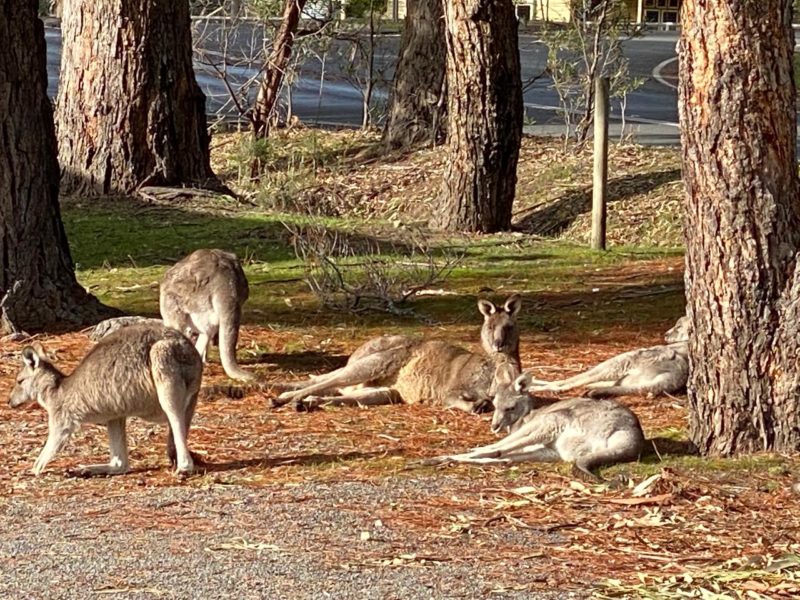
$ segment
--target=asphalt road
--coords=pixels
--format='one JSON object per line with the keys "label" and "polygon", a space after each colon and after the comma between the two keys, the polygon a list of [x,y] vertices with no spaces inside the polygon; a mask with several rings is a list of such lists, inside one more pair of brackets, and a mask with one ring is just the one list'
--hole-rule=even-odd
{"label": "asphalt road", "polygon": [[[644,79],[643,85],[628,96],[626,112],[627,131],[642,143],[674,145],[678,143],[677,94],[668,77],[656,78],[658,67],[669,73],[669,61],[675,61],[676,32],[653,33],[626,41],[624,45],[632,76]],[[292,110],[302,121],[326,124],[359,125],[362,119],[363,99],[357,81],[361,70],[351,62],[351,56],[345,44],[334,44],[327,49],[323,64],[320,52],[308,51],[292,90]],[[224,69],[232,87],[252,96],[259,63],[255,58],[264,38],[253,26],[245,26],[234,32],[196,25],[195,36],[201,49],[195,56],[195,69],[199,85],[206,94],[209,114],[231,118],[237,113],[219,73]],[[558,114],[558,97],[549,78],[543,76],[527,89],[524,95],[529,133],[563,133],[563,121]],[[544,45],[533,36],[524,35],[519,39],[523,81],[528,81],[541,73],[545,67],[546,51]],[[379,36],[376,49],[376,67],[390,81],[399,45],[399,35]],[[57,89],[61,43],[60,29],[46,28],[49,93],[54,96]],[[621,115],[619,102],[611,101],[611,136],[619,134]],[[388,84],[377,88],[373,100],[378,104],[387,100]]]}

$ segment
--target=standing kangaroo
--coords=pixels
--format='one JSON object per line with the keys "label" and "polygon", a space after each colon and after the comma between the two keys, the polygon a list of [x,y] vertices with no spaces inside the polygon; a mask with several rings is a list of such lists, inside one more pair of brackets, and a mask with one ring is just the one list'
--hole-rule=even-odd
{"label": "standing kangaroo", "polygon": [[234,254],[216,249],[200,249],[185,257],[166,272],[160,287],[160,311],[165,325],[197,337],[196,346],[205,363],[208,344],[212,341],[218,341],[221,362],[226,374],[233,379],[252,380],[254,375],[240,368],[236,359],[236,349],[243,305],[248,298],[249,292],[248,282],[240,263]]}
{"label": "standing kangaroo", "polygon": [[535,379],[531,380],[531,388],[535,391],[563,391],[582,386],[593,387],[587,395],[592,398],[597,398],[636,394],[645,394],[649,397],[679,392],[684,389],[688,380],[688,339],[690,323],[688,317],[684,316],[664,335],[667,344],[628,351],[603,362],[585,372],[566,379],[549,382]]}
{"label": "standing kangaroo", "polygon": [[[377,405],[403,402],[408,403],[432,402],[470,412],[479,412],[490,407],[497,364],[507,364],[516,375],[520,372],[518,314],[521,307],[521,298],[515,294],[508,298],[502,307],[496,307],[491,301],[479,300],[478,307],[484,318],[480,339],[486,354],[478,354],[447,342],[432,340],[421,340],[404,336],[384,336],[371,339],[358,348],[349,358],[347,365],[330,373],[310,377],[309,381],[298,389],[282,393],[275,404],[279,405],[294,401],[301,407],[312,407],[324,404],[347,405]],[[353,389],[358,384],[366,387]]]}
{"label": "standing kangaroo", "polygon": [[593,400],[585,398],[571,398],[535,409],[534,401],[528,394],[529,374],[522,374],[511,383],[503,378],[498,382],[492,426],[494,433],[507,428],[513,431],[509,435],[493,444],[476,448],[467,453],[440,457],[428,460],[428,464],[455,462],[486,464],[531,461],[551,462],[562,461],[573,463],[575,475],[585,480],[601,480],[593,471],[601,466],[637,460],[643,448],[644,436],[638,419],[630,409],[612,399]]}
{"label": "standing kangaroo", "polygon": [[156,422],[167,421],[169,426],[168,455],[180,473],[190,473],[195,465],[187,444],[187,436],[195,408],[202,375],[202,361],[192,343],[179,332],[161,325],[142,325],[127,327],[104,338],[89,352],[70,375],[65,375],[48,361],[43,350],[29,345],[22,350],[23,366],[16,378],[16,384],[9,399],[9,405],[14,408],[35,399],[48,413],[48,439],[33,467],[34,474],[39,475],[82,423],[98,423],[107,425],[110,449],[109,464],[84,467],[80,472],[85,475],[126,473],[128,469],[128,453],[126,433],[126,419],[133,416]]}

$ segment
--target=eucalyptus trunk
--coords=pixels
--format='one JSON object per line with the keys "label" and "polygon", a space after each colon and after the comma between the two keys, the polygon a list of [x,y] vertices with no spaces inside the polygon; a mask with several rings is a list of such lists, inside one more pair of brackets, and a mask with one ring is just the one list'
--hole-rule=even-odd
{"label": "eucalyptus trunk", "polygon": [[59,328],[93,321],[110,313],[77,283],[59,207],[59,174],[52,109],[47,92],[46,51],[43,25],[37,17],[37,3],[30,0],[1,0],[4,17],[0,19],[0,332],[11,333],[24,329],[36,330],[55,326]]}
{"label": "eucalyptus trunk", "polygon": [[446,47],[442,0],[408,0],[407,10],[387,122],[383,138],[386,145],[391,148],[407,148],[419,143],[441,142],[444,138],[446,110],[445,77]]}
{"label": "eucalyptus trunk", "polygon": [[441,202],[432,224],[443,229],[487,233],[510,228],[517,176],[517,169],[523,122],[523,106],[516,17],[512,0],[445,0],[447,53],[448,125],[447,158]]}
{"label": "eucalyptus trunk", "polygon": [[693,321],[689,391],[691,439],[704,454],[729,455],[765,450],[796,451],[800,446],[800,362],[800,276],[797,259],[800,248],[800,208],[795,150],[796,138],[796,109],[792,62],[794,43],[790,0],[735,1],[725,0],[683,0],[679,95],[686,202],[685,226],[687,311]]}
{"label": "eucalyptus trunk", "polygon": [[63,0],[62,39],[62,60],[56,111],[62,184],[67,192],[127,193],[146,185],[219,185],[211,170],[204,96],[195,79],[192,61],[192,42],[188,0]]}

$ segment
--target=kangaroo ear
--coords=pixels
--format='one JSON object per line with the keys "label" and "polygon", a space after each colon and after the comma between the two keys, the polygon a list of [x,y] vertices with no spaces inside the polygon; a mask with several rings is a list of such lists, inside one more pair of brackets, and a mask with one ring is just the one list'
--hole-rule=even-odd
{"label": "kangaroo ear", "polygon": [[22,359],[24,364],[29,367],[34,369],[38,368],[41,361],[41,357],[37,351],[33,346],[25,346],[22,351]]}
{"label": "kangaroo ear", "polygon": [[497,312],[497,308],[495,306],[491,301],[481,299],[477,302],[480,313],[486,318],[487,318],[493,315]]}
{"label": "kangaroo ear", "polygon": [[531,382],[531,377],[529,373],[523,373],[515,380],[514,385],[515,390],[519,393],[527,393]]}
{"label": "kangaroo ear", "polygon": [[514,317],[518,314],[521,308],[522,300],[519,294],[514,294],[506,300],[504,307],[505,312]]}

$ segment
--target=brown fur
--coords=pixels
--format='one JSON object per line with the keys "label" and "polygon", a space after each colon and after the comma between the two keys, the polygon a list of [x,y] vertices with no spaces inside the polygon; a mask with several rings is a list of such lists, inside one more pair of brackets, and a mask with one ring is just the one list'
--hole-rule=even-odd
{"label": "brown fur", "polygon": [[479,411],[489,408],[493,390],[495,370],[498,364],[511,364],[515,373],[519,373],[519,333],[516,317],[520,308],[520,297],[514,295],[500,308],[485,300],[479,301],[479,308],[484,317],[481,338],[485,353],[479,354],[443,341],[418,339],[405,336],[384,336],[367,341],[352,354],[346,366],[333,372],[312,377],[297,389],[281,394],[276,404],[295,402],[302,407],[312,407],[326,404],[375,405],[401,401],[407,403],[430,402],[469,411]]}

